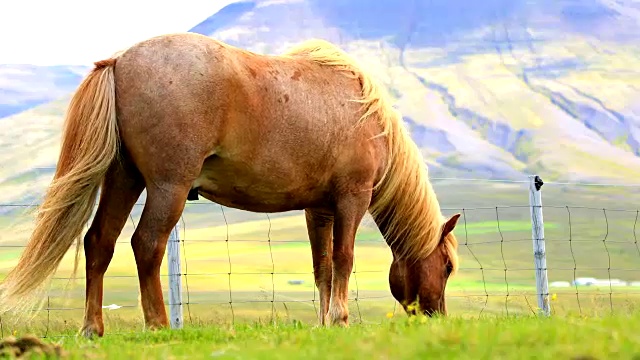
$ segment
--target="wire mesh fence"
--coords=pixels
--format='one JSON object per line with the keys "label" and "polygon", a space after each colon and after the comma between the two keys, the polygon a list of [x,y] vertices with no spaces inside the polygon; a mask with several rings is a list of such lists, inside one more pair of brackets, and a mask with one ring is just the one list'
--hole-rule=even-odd
{"label": "wire mesh fence", "polygon": [[[298,211],[271,215],[251,213],[223,207],[204,200],[188,202],[178,226],[175,247],[179,250],[180,272],[181,296],[185,324],[217,323],[224,324],[260,320],[317,322],[319,299],[314,282],[311,254],[303,213]],[[636,203],[638,187],[629,185],[548,183],[542,189],[548,297],[552,316],[575,313],[589,316],[633,310],[640,301],[640,250],[636,230],[640,213]],[[461,212],[462,216],[455,231],[459,242],[460,270],[447,286],[447,310],[453,316],[500,316],[537,314],[539,309],[532,229],[531,205],[528,198],[529,180],[518,181],[436,178],[433,182],[445,215]],[[357,235],[354,267],[350,282],[350,322],[378,322],[386,317],[401,316],[402,310],[390,294],[387,279],[392,254],[369,216],[363,220]],[[105,277],[103,311],[108,334],[141,330],[143,322],[140,306],[136,266],[129,240],[137,224],[144,202],[144,194],[133,211],[117,243],[113,259]],[[17,323],[9,313],[0,320],[0,336],[20,328],[43,336],[63,336],[76,332],[81,325],[84,309],[84,266],[82,258],[76,282],[68,284],[74,257],[70,251],[57,273],[45,301],[44,310],[28,323]],[[16,263],[32,227],[32,204],[1,204],[0,272],[4,275]],[[166,305],[171,308],[169,269],[165,262],[161,273]]]}

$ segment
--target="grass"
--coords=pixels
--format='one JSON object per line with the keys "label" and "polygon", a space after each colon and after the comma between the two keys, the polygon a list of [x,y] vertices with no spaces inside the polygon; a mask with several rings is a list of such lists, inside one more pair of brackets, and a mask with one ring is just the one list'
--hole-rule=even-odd
{"label": "grass", "polygon": [[[302,213],[295,212],[269,216],[225,209],[223,214],[218,206],[202,202],[188,204],[181,224],[184,316],[187,329],[182,333],[138,334],[143,328],[141,311],[138,306],[138,283],[129,239],[139,219],[141,206],[136,207],[118,242],[106,279],[103,305],[116,304],[123,307],[116,310],[104,310],[106,331],[113,336],[98,342],[98,348],[65,337],[65,346],[78,355],[93,351],[106,357],[113,351],[135,351],[137,340],[149,342],[140,352],[152,357],[170,353],[177,358],[192,351],[197,356],[209,356],[212,352],[225,349],[223,356],[254,357],[253,346],[265,354],[278,336],[275,331],[263,330],[240,341],[219,339],[234,322],[237,333],[255,323],[277,317],[286,323],[279,328],[286,329],[283,354],[293,355],[286,348],[288,342],[301,343],[315,321],[318,295],[313,284],[311,256]],[[491,346],[462,342],[451,349],[453,355],[477,345],[468,357],[502,347],[529,336],[530,325],[539,331],[545,326],[526,318],[536,312],[536,303],[527,184],[477,184],[433,181],[445,215],[461,211],[464,216],[456,230],[460,244],[461,270],[447,287],[447,303],[452,317],[471,320],[478,330],[495,326],[514,326],[513,335],[500,335]],[[636,208],[636,189],[602,188],[580,189],[545,183],[543,197],[549,281],[570,281],[575,277],[618,278],[629,281],[640,280],[639,251],[635,242],[636,212],[615,210]],[[355,253],[355,271],[350,280],[350,315],[355,327],[348,337],[354,339],[353,348],[365,351],[362,356],[376,357],[393,356],[383,351],[412,351],[416,353],[398,353],[398,357],[421,355],[424,349],[376,349],[375,339],[394,325],[385,323],[376,328],[390,311],[401,317],[401,310],[389,293],[387,275],[392,256],[368,217],[360,228]],[[67,283],[73,259],[69,252],[57,274],[44,311],[29,323],[7,316],[0,319],[0,335],[5,336],[13,331],[51,337],[75,333],[82,325],[84,301],[84,259],[79,270],[80,277],[66,294],[59,291]],[[552,310],[555,317],[587,322],[579,316],[617,316],[638,311],[640,289],[636,287],[551,288],[554,298]],[[14,247],[23,244],[30,231],[30,218],[3,217],[0,222],[16,226],[2,226],[0,254],[0,278],[13,266],[22,249]],[[417,337],[431,348],[448,337],[446,330],[425,328],[425,334],[433,330],[435,338],[409,330],[404,333],[388,335],[394,339]],[[165,298],[168,302],[167,267],[166,262],[161,269]],[[315,331],[309,333],[330,337],[333,330]],[[525,318],[520,322],[494,318],[514,316]],[[320,351],[324,340],[313,338],[319,344],[308,351]],[[301,322],[302,329],[289,329],[294,321]],[[555,326],[566,326],[562,321],[553,319]],[[593,327],[601,326],[599,320],[594,320]],[[291,284],[290,280],[300,280],[301,284]],[[451,325],[437,322],[444,329]],[[476,320],[480,316],[495,320]],[[164,341],[174,345],[159,345]]]}
{"label": "grass", "polygon": [[[185,309],[185,318],[194,317],[211,321],[230,320],[253,321],[275,313],[312,324],[318,297],[312,276],[311,255],[302,213],[294,212],[270,216],[225,209],[224,218],[219,207],[203,202],[187,204],[181,234],[181,250]],[[447,286],[447,300],[452,314],[474,317],[481,313],[494,315],[531,314],[536,305],[530,223],[526,184],[461,184],[435,181],[435,186],[446,215],[461,211],[465,215],[456,230],[460,245],[461,269]],[[617,278],[628,281],[640,281],[639,250],[635,242],[636,212],[613,210],[635,207],[635,190],[610,188],[582,190],[545,183],[543,197],[549,281],[570,281],[575,277]],[[376,321],[398,306],[389,293],[387,276],[392,255],[368,218],[360,228],[355,253],[355,270],[350,282],[351,315],[364,321]],[[137,307],[138,283],[129,239],[139,219],[141,208],[137,206],[119,241],[105,280],[104,305],[116,304],[124,307],[113,311],[105,310],[105,315],[132,320],[132,326],[140,326],[140,311]],[[28,327],[38,334],[62,327],[67,330],[77,329],[81,324],[84,295],[84,259],[79,270],[80,278],[69,290],[67,301],[63,301],[62,286],[66,285],[73,264],[71,251],[60,266],[49,297],[49,311]],[[637,302],[640,291],[637,287],[586,288],[550,288],[558,297],[553,309],[558,315],[575,314],[598,315]],[[14,246],[23,244],[31,226],[26,216],[15,226],[0,233],[1,243],[8,247],[0,247],[0,278],[14,265],[22,249]],[[167,265],[163,264],[161,272],[167,302]],[[4,319],[5,327],[12,327],[10,319]],[[0,220],[12,224],[14,218]],[[57,321],[65,325],[54,326]]]}
{"label": "grass", "polygon": [[472,319],[451,317],[430,319],[422,317],[408,319],[404,316],[386,319],[374,324],[357,324],[346,328],[319,328],[296,321],[256,322],[233,326],[200,324],[186,327],[180,331],[165,330],[154,332],[140,332],[112,335],[93,341],[72,337],[50,339],[64,347],[67,359],[107,359],[116,358],[139,359],[161,358],[166,359],[317,359],[330,357],[334,359],[388,359],[393,358],[486,359],[633,359],[640,356],[640,317],[637,313],[594,318],[576,317],[554,317],[547,319],[528,316]]}

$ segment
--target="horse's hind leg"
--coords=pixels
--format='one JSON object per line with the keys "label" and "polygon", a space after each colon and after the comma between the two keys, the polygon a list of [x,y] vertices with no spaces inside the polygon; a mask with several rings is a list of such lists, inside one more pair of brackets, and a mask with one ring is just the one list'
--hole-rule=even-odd
{"label": "horse's hind leg", "polygon": [[332,235],[334,218],[332,214],[327,214],[317,211],[308,209],[305,211],[308,234],[311,244],[315,283],[318,289],[320,298],[320,306],[319,321],[320,325],[325,325],[325,317],[328,312],[331,293],[332,269]]}
{"label": "horse's hind leg", "polygon": [[132,246],[136,262],[140,287],[141,303],[147,328],[154,329],[167,326],[168,322],[163,297],[162,288],[160,280],[160,269],[169,235],[182,214],[192,182],[176,181],[175,183],[148,181],[146,202],[140,221],[132,238]]}
{"label": "horse's hind leg", "polygon": [[115,161],[107,173],[101,191],[101,196],[98,209],[90,228],[84,238],[84,249],[86,260],[86,291],[84,324],[81,331],[85,337],[90,337],[95,335],[104,336],[104,327],[102,315],[103,285],[103,279],[113,255],[116,241],[121,232],[134,205],[144,188],[144,182],[135,168],[124,156],[120,161]]}

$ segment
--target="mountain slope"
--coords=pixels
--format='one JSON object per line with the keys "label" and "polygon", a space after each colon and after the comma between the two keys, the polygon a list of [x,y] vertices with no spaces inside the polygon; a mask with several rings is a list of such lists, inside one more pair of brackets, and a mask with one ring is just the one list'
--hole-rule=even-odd
{"label": "mountain slope", "polygon": [[311,37],[321,37],[339,44],[364,63],[395,95],[404,114],[409,118],[414,137],[424,149],[433,167],[472,173],[476,176],[503,177],[522,176],[521,172],[543,172],[547,178],[596,181],[607,179],[630,180],[639,175],[639,121],[633,99],[638,96],[639,75],[637,38],[639,33],[637,4],[631,1],[563,0],[518,1],[496,0],[481,3],[453,2],[442,0],[401,2],[382,0],[373,3],[362,0],[342,1],[249,1],[227,9],[226,16],[235,22],[207,28],[210,18],[196,28],[202,33],[238,46],[266,53],[280,53],[293,43]]}
{"label": "mountain slope", "polygon": [[[634,181],[640,174],[640,105],[635,101],[640,94],[640,50],[638,46],[640,10],[634,1],[582,0],[492,0],[480,3],[441,0],[419,1],[262,0],[233,3],[196,26],[191,30],[259,53],[278,54],[296,42],[317,36],[336,43],[355,57],[388,88],[402,112],[414,139],[422,149],[433,175],[459,176],[485,178],[523,178],[526,173],[539,173],[547,179],[586,181]],[[0,192],[0,203],[33,198],[38,196],[52,173],[34,168],[55,166],[61,121],[67,97],[0,121],[0,186],[11,190]]]}
{"label": "mountain slope", "polygon": [[90,68],[81,66],[45,66],[0,64],[0,119],[20,112],[39,105],[47,103],[67,94],[76,88]]}

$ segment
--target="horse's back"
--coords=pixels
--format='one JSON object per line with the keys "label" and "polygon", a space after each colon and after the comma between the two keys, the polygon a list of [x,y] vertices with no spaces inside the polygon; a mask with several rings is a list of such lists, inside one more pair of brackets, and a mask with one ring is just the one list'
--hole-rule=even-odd
{"label": "horse's back", "polygon": [[[369,139],[377,133],[373,127],[355,127],[361,113],[359,103],[351,101],[359,98],[363,92],[357,79],[335,69],[300,57],[289,57],[260,55],[230,46],[204,36],[186,33],[152,38],[127,50],[116,62],[116,88],[118,96],[118,115],[123,139],[143,173],[166,173],[170,164],[153,160],[160,158],[178,162],[197,157],[201,163],[208,157],[199,181],[213,190],[230,195],[233,191],[245,199],[261,197],[254,190],[258,181],[260,194],[281,194],[282,198],[269,200],[275,202],[302,196],[295,191],[317,189],[315,197],[321,197],[340,174],[352,171],[368,178],[375,170],[376,164],[367,164]],[[233,177],[233,184],[227,183]]]}
{"label": "horse's back", "polygon": [[[182,118],[180,112],[189,114],[191,128],[224,127],[232,120],[234,126],[270,129],[317,126],[329,131],[333,128],[350,127],[356,123],[359,104],[348,101],[360,97],[358,81],[331,69],[306,60],[261,55],[230,46],[205,36],[191,33],[179,33],[151,38],[135,45],[122,54],[116,65],[116,82],[119,116],[123,122],[152,122],[158,125],[164,118],[173,123]],[[145,113],[152,115],[147,119],[143,118]]]}

